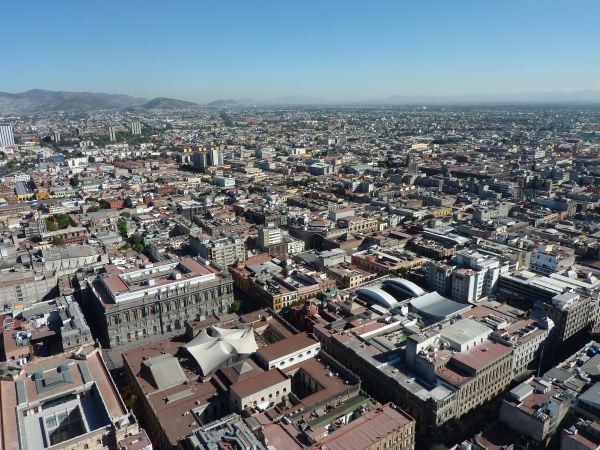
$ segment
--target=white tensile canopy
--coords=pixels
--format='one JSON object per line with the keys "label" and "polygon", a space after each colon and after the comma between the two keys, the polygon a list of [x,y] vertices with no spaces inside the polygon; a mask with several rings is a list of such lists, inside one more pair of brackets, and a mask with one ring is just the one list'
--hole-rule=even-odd
{"label": "white tensile canopy", "polygon": [[209,335],[207,329],[202,330],[198,335],[184,346],[197,363],[205,376],[222,366],[230,359],[239,355],[248,355],[254,352],[258,349],[254,336],[254,332],[252,327],[241,329],[227,329],[216,327],[211,327],[213,336]]}

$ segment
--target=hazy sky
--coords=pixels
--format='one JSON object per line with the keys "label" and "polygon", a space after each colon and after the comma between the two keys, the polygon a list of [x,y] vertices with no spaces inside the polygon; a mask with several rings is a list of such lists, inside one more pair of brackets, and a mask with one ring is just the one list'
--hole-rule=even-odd
{"label": "hazy sky", "polygon": [[196,101],[230,98],[268,99],[293,95],[305,95],[331,100],[360,100],[395,95],[445,95],[506,92],[600,90],[600,0],[468,0],[384,0],[319,0],[236,1],[230,0],[159,1],[149,0],[4,1],[1,9],[3,45],[0,54],[0,91],[17,92],[35,88],[123,93],[147,97],[164,96]]}

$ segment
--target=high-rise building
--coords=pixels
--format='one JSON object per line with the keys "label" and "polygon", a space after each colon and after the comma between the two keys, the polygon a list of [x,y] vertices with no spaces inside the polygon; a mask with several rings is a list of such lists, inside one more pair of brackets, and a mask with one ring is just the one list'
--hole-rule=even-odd
{"label": "high-rise building", "polygon": [[15,144],[12,126],[11,124],[0,124],[0,146],[12,146]]}
{"label": "high-rise building", "polygon": [[138,121],[136,121],[131,123],[131,133],[134,135],[141,135],[142,133],[142,124]]}
{"label": "high-rise building", "polygon": [[451,292],[452,276],[453,268],[446,264],[434,261],[428,261],[425,265],[425,282],[428,288],[435,291],[444,296],[449,296]]}
{"label": "high-rise building", "polygon": [[209,151],[209,161],[212,167],[213,166],[221,166],[224,164],[224,160],[223,153],[220,149],[214,148],[210,150]]}
{"label": "high-rise building", "polygon": [[201,151],[192,153],[192,163],[196,166],[203,168],[221,166],[224,164],[224,159],[223,152],[218,149],[212,149],[208,151]]}
{"label": "high-rise building", "polygon": [[269,246],[283,242],[283,237],[280,229],[273,224],[270,224],[266,227],[261,227],[258,232],[258,244],[260,248],[264,249],[269,247]]}
{"label": "high-rise building", "polygon": [[58,131],[54,131],[53,134],[53,141],[56,143],[60,142],[61,138],[60,132]]}
{"label": "high-rise building", "polygon": [[114,126],[110,126],[109,129],[109,138],[111,142],[115,142],[116,140],[116,130]]}
{"label": "high-rise building", "polygon": [[199,256],[205,260],[211,261],[222,266],[227,266],[235,263],[241,260],[245,260],[247,256],[245,241],[243,238],[231,236],[218,239],[202,239],[196,236],[190,235],[190,247],[197,252]]}

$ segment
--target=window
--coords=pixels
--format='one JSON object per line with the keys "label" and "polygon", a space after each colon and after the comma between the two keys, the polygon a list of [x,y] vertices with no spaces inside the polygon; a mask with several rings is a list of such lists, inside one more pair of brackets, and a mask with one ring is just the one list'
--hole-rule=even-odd
{"label": "window", "polygon": [[49,428],[53,428],[57,426],[57,421],[55,417],[49,417],[46,421],[46,426]]}

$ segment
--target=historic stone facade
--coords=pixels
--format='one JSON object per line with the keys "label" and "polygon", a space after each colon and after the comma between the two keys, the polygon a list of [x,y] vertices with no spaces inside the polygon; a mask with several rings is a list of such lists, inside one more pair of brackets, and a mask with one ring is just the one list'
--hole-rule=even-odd
{"label": "historic stone facade", "polygon": [[[142,273],[143,280],[137,284],[128,284],[127,274],[102,274],[89,283],[90,297],[87,301],[93,304],[95,319],[103,322],[96,325],[101,340],[112,347],[150,335],[158,335],[184,329],[185,320],[202,319],[204,315],[226,313],[233,302],[233,282],[230,274],[202,264],[192,258],[174,262],[170,261],[156,265],[157,269],[167,264],[166,270],[160,269],[150,274]],[[180,268],[186,269],[191,265],[195,271],[191,272],[183,270],[185,277],[181,277]]]}

